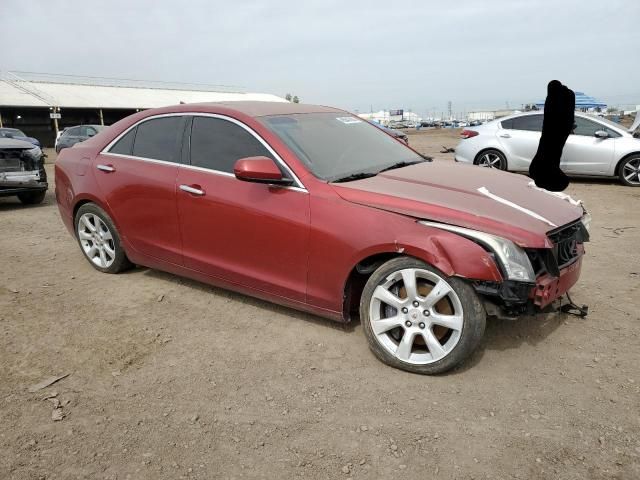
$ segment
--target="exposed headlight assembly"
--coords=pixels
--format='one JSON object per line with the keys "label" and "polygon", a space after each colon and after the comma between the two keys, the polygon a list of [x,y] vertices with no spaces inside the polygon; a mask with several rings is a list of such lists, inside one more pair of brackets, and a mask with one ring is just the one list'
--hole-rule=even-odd
{"label": "exposed headlight assembly", "polygon": [[506,274],[509,280],[528,282],[535,282],[535,275],[530,261],[524,250],[513,242],[507,239],[479,231],[451,225],[427,221],[419,221],[420,224],[453,232],[476,241],[495,254]]}

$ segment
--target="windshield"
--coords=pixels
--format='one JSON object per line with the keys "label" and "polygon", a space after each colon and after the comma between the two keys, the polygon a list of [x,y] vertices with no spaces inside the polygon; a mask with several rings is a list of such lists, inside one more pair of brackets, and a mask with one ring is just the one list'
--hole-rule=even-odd
{"label": "windshield", "polygon": [[6,129],[0,129],[0,137],[4,137],[23,138],[27,136],[21,131],[17,129],[8,129],[4,128]]}
{"label": "windshield", "polygon": [[359,118],[345,113],[315,113],[269,116],[258,119],[279,137],[300,159],[315,176],[323,180],[333,181],[357,174],[374,174],[393,165],[405,162],[410,163],[424,161],[420,156],[378,128]]}

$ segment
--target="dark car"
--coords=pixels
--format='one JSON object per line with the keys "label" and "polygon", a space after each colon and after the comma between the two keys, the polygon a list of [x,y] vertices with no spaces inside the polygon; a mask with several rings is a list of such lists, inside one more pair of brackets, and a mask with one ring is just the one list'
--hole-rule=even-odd
{"label": "dark car", "polygon": [[94,136],[105,128],[105,126],[99,125],[79,125],[81,126],[70,127],[65,129],[57,140],[55,148],[56,152],[57,153],[66,148],[71,147],[77,143],[84,141]]}
{"label": "dark car", "polygon": [[36,204],[43,202],[48,186],[46,172],[44,168],[44,155],[39,147],[23,140],[11,138],[0,138],[0,197],[17,196],[23,204]]}
{"label": "dark car", "polygon": [[384,126],[376,122],[370,122],[374,125],[392,136],[402,141],[406,144],[408,145],[409,144],[408,137],[404,132],[390,128]]}
{"label": "dark car", "polygon": [[[504,315],[507,319],[545,311],[578,281],[589,223],[582,207],[543,190],[530,187],[527,176],[445,162],[429,162],[407,146],[350,113],[329,107],[279,102],[232,102],[180,105],[138,112],[83,143],[62,152],[56,162],[56,196],[62,220],[75,238],[84,257],[100,272],[117,273],[135,264],[160,269],[345,322],[357,314],[374,355],[390,365],[417,373],[438,373],[452,368],[473,353],[483,335],[487,315]],[[304,325],[296,326],[296,336],[305,337]]]}
{"label": "dark car", "polygon": [[41,147],[41,144],[39,140],[33,137],[30,137],[20,130],[15,128],[0,128],[0,138],[11,138],[29,142],[30,143],[39,147]]}

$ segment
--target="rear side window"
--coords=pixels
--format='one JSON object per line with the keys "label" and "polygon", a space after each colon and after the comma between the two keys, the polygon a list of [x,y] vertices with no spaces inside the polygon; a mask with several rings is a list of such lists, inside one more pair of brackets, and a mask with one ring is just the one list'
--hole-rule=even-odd
{"label": "rear side window", "polygon": [[110,148],[108,152],[112,153],[126,155],[131,155],[136,132],[137,128],[133,128]]}
{"label": "rear side window", "polygon": [[543,115],[528,115],[526,116],[518,117],[511,119],[511,124],[510,129],[530,131],[541,132],[542,130],[543,119]]}
{"label": "rear side window", "polygon": [[254,156],[264,156],[273,158],[265,146],[261,143],[251,134],[243,128],[229,121],[216,118],[195,116],[193,120],[191,135],[191,165],[229,173],[233,173],[233,167],[238,159]]}
{"label": "rear side window", "polygon": [[133,144],[132,155],[145,158],[165,161],[179,163],[182,140],[182,135],[184,127],[184,117],[176,116],[172,116],[148,120],[138,125]]}
{"label": "rear side window", "polygon": [[80,127],[75,127],[67,129],[63,132],[63,135],[68,136],[79,136],[80,134]]}

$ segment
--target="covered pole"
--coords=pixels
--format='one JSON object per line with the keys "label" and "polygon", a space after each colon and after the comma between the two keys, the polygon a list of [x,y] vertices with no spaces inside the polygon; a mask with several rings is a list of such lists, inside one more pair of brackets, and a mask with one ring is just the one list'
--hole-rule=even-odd
{"label": "covered pole", "polygon": [[[57,140],[58,136],[59,129],[58,124],[58,120],[56,116],[54,114],[53,122],[54,120],[54,131],[55,137]],[[53,114],[58,113],[59,109],[58,107],[53,107]]]}
{"label": "covered pole", "polygon": [[0,128],[4,127],[3,126],[2,118],[2,114],[0,110]]}
{"label": "covered pole", "polygon": [[104,122],[103,113],[102,109],[99,109],[99,115],[100,123],[103,127],[104,126]]}

